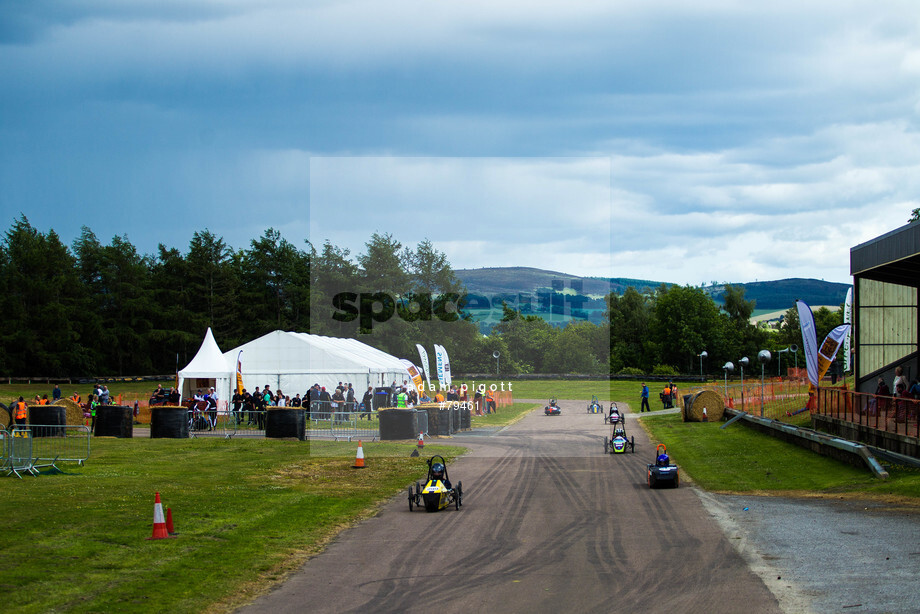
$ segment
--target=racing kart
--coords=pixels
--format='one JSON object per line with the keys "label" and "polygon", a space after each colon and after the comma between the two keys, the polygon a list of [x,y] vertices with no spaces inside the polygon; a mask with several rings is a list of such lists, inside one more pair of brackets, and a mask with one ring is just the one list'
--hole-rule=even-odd
{"label": "racing kart", "polygon": [[679,471],[678,466],[671,464],[664,444],[657,444],[655,463],[647,465],[648,475],[648,486],[651,488],[668,485],[676,489],[679,485]]}
{"label": "racing kart", "polygon": [[603,413],[603,406],[599,402],[596,395],[593,395],[591,403],[587,407],[587,413],[597,414],[598,413]]}
{"label": "racing kart", "polygon": [[545,415],[561,415],[561,409],[558,405],[557,402],[554,398],[549,401],[549,404],[545,406]]}
{"label": "racing kart", "polygon": [[618,408],[615,403],[611,403],[609,414],[605,414],[604,419],[605,423],[609,423],[612,425],[622,424],[625,423],[625,416],[620,413]]}
{"label": "racing kart", "polygon": [[458,511],[462,505],[462,483],[458,481],[456,488],[452,486],[447,474],[446,463],[443,457],[438,454],[428,459],[428,474],[424,487],[417,482],[414,488],[410,485],[408,491],[408,499],[410,512],[416,507],[424,507],[427,512],[439,511],[448,507],[453,504]]}
{"label": "racing kart", "polygon": [[612,435],[609,439],[605,436],[604,441],[604,452],[613,454],[624,453],[628,448],[631,453],[635,451],[633,437],[627,437],[623,424],[619,422],[614,428]]}

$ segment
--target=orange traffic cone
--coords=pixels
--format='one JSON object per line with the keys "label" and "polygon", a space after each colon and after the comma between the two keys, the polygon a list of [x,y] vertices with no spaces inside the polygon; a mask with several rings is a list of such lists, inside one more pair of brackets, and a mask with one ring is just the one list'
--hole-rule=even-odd
{"label": "orange traffic cone", "polygon": [[425,444],[424,441],[424,437],[422,431],[421,433],[420,431],[418,440],[417,445],[419,449],[423,448]]}
{"label": "orange traffic cone", "polygon": [[154,510],[154,523],[152,536],[147,540],[164,539],[169,537],[164,517],[162,505],[159,492],[156,492]]}
{"label": "orange traffic cone", "polygon": [[359,440],[355,463],[352,468],[365,468],[365,461],[363,449],[362,442],[363,441]]}
{"label": "orange traffic cone", "polygon": [[174,530],[173,520],[172,515],[171,508],[167,507],[166,514],[166,527],[168,535],[172,536],[176,534]]}

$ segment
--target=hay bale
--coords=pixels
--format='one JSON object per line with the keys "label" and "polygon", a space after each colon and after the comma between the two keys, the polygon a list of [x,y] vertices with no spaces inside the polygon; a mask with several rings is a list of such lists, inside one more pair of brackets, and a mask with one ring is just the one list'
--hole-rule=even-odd
{"label": "hay bale", "polygon": [[70,426],[75,426],[84,425],[84,417],[82,407],[69,398],[60,398],[53,405],[65,407],[66,417],[66,424]]}
{"label": "hay bale", "polygon": [[705,407],[708,421],[721,421],[723,417],[725,406],[722,396],[717,392],[710,390],[704,390],[691,396],[689,403],[684,410],[684,420],[690,422],[699,422],[703,421],[703,410]]}

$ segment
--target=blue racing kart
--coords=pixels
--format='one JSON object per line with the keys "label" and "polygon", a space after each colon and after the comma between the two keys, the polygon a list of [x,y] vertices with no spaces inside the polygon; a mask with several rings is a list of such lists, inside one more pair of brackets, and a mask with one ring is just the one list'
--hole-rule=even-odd
{"label": "blue racing kart", "polygon": [[655,463],[647,465],[648,473],[648,487],[655,488],[659,486],[669,486],[675,488],[679,487],[679,470],[678,466],[671,463],[664,444],[657,444]]}
{"label": "blue racing kart", "polygon": [[597,414],[598,413],[603,413],[603,406],[598,400],[597,396],[593,394],[591,403],[587,407],[587,413]]}

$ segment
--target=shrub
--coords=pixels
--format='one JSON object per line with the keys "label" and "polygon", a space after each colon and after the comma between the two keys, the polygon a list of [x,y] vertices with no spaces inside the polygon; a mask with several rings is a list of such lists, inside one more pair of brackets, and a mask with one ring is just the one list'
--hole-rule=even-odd
{"label": "shrub", "polygon": [[638,375],[640,376],[645,374],[644,370],[634,367],[625,367],[618,372],[619,375]]}
{"label": "shrub", "polygon": [[667,365],[663,365],[659,364],[654,367],[652,373],[654,375],[676,375],[677,371],[674,367]]}

